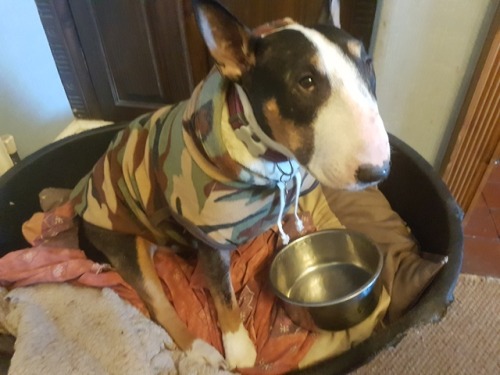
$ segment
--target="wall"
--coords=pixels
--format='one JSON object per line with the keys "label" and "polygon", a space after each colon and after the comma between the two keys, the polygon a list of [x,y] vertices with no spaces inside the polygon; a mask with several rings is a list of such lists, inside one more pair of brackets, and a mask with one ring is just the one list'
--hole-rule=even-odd
{"label": "wall", "polygon": [[372,45],[375,68],[377,75],[377,92],[380,110],[388,130],[408,143],[438,169],[441,162],[454,126],[474,68],[495,9],[499,0],[380,0]]}
{"label": "wall", "polygon": [[62,129],[74,119],[53,60],[43,28],[38,15],[34,0],[0,0],[0,134],[9,133],[14,134],[21,158],[51,142]]}

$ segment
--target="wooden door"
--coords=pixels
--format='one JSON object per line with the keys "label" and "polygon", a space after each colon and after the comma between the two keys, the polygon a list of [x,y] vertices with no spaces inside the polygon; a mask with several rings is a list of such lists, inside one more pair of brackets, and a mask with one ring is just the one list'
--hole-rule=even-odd
{"label": "wooden door", "polygon": [[183,2],[173,0],[151,1],[123,0],[68,0],[92,81],[102,110],[103,118],[110,120],[120,120],[132,118],[140,113],[154,109],[166,103],[173,103],[187,97],[193,87],[192,63],[197,65],[206,58],[203,50],[191,60],[184,30],[186,14]]}
{"label": "wooden door", "polygon": [[[75,116],[81,118],[97,118],[114,121],[127,120],[168,103],[174,103],[187,98],[194,87],[207,73],[211,65],[210,59],[197,28],[190,0],[35,0],[64,86]],[[328,0],[219,0],[250,28],[278,18],[288,16],[305,25],[315,24],[327,8]],[[344,26],[368,45],[375,13],[376,1],[368,0],[343,0],[342,5],[341,19]]]}

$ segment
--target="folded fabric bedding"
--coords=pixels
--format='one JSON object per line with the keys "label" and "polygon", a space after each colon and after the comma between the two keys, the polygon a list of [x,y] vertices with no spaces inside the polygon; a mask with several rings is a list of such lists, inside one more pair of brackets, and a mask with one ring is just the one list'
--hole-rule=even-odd
{"label": "folded fabric bedding", "polygon": [[[67,366],[73,365],[71,373],[134,373],[140,363],[141,373],[194,373],[218,373],[213,369],[178,351],[166,332],[149,320],[145,306],[133,289],[110,267],[90,261],[78,247],[77,223],[71,202],[67,202],[68,190],[46,189],[40,195],[43,212],[37,213],[23,226],[23,233],[32,247],[9,253],[0,259],[0,285],[6,287],[0,317],[0,330],[17,338],[10,371],[17,374],[43,368],[52,373],[67,373]],[[314,333],[302,329],[290,320],[269,287],[267,269],[273,254],[280,246],[280,235],[275,227],[234,252],[231,261],[231,276],[243,316],[243,321],[258,351],[256,367],[241,372],[276,374],[309,365],[324,358],[340,354],[365,339],[388,322],[397,318],[406,311],[430,282],[443,263],[424,260],[419,254],[416,244],[404,223],[392,210],[382,194],[375,188],[360,192],[340,192],[317,187],[313,192],[301,198],[299,204],[306,229],[311,231],[345,226],[363,232],[374,240],[384,254],[383,284],[384,290],[377,307],[368,319],[347,331]],[[194,334],[210,343],[222,353],[223,348],[214,308],[209,293],[205,290],[203,276],[196,266],[196,259],[185,259],[166,248],[156,253],[154,261],[165,291],[180,317]],[[292,220],[285,220],[286,232],[297,237]],[[123,330],[123,334],[117,344],[116,333]],[[50,337],[51,346],[46,344],[46,337]],[[72,334],[68,336],[67,329],[70,325]],[[110,308],[104,315],[101,310]]]}

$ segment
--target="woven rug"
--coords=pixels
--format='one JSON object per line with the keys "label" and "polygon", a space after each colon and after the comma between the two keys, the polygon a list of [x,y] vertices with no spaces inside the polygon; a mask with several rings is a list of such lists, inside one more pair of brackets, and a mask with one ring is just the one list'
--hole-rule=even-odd
{"label": "woven rug", "polygon": [[455,300],[441,322],[411,329],[403,340],[394,348],[389,348],[383,351],[371,362],[354,372],[353,375],[377,374],[392,375],[427,374],[431,375],[438,374],[454,375],[458,374],[471,375],[495,375],[500,374],[500,279],[461,274],[455,292]]}

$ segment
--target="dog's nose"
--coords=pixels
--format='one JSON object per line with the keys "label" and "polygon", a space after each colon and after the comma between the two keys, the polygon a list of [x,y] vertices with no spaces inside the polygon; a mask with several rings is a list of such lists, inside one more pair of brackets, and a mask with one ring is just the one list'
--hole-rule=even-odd
{"label": "dog's nose", "polygon": [[379,182],[385,179],[389,175],[390,169],[390,161],[385,161],[382,166],[377,166],[370,164],[364,164],[359,166],[356,172],[356,177],[359,183],[370,183]]}

